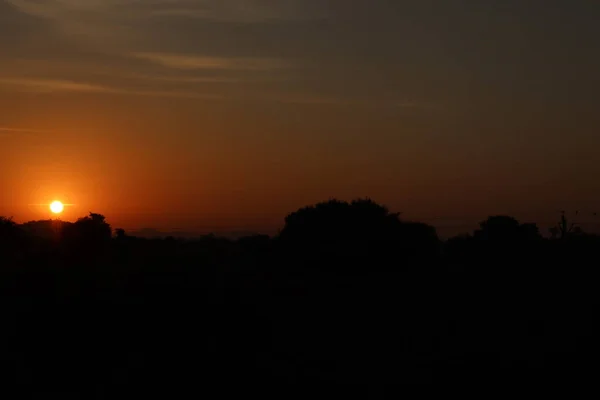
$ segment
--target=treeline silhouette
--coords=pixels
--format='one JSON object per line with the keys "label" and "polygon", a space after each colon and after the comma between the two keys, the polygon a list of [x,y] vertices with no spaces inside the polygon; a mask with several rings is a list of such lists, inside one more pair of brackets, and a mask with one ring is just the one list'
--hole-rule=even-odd
{"label": "treeline silhouette", "polygon": [[231,240],[210,236],[199,239],[143,239],[130,236],[122,229],[113,230],[102,215],[92,213],[76,222],[38,221],[21,224],[0,217],[0,283],[3,324],[0,331],[2,380],[21,391],[103,398],[128,390],[138,395],[154,393],[203,393],[208,386],[245,391],[251,385],[308,384],[323,383],[378,387],[408,384],[485,384],[568,382],[593,382],[598,351],[597,328],[599,237],[572,229],[545,239],[534,224],[523,224],[508,216],[490,216],[476,232],[442,241],[430,225],[408,221],[369,199],[350,202],[331,200],[290,213],[280,234],[272,238],[260,235]]}

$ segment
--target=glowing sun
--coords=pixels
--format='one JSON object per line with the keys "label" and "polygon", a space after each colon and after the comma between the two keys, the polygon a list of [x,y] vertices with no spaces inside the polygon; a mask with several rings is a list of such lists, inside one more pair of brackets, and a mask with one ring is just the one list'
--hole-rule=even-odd
{"label": "glowing sun", "polygon": [[55,201],[50,204],[50,208],[51,212],[55,214],[59,214],[63,212],[64,210],[64,205],[62,202],[58,201]]}

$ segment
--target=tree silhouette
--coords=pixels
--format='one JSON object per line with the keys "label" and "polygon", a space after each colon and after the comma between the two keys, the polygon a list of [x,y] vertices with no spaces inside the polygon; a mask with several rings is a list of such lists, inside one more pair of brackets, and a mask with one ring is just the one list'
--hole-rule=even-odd
{"label": "tree silhouette", "polygon": [[67,245],[73,245],[82,246],[85,248],[103,246],[110,242],[112,235],[112,231],[111,227],[106,221],[103,215],[90,212],[90,215],[79,219],[74,223],[63,227],[63,237],[65,240]]}
{"label": "tree silhouette", "polygon": [[[319,267],[341,270],[357,269],[363,271],[370,269],[374,270],[382,266],[389,268],[395,268],[394,260],[404,259],[417,255],[434,254],[437,250],[439,242],[434,228],[424,224],[404,222],[400,220],[399,213],[392,213],[385,207],[369,199],[358,199],[350,203],[334,200],[303,208],[287,216],[284,227],[278,238],[288,249],[292,249],[298,258],[305,259],[319,260],[323,263]],[[385,259],[390,261],[385,263],[373,261]]]}
{"label": "tree silhouette", "polygon": [[[578,223],[573,221],[573,219],[567,218],[565,211],[561,211],[561,217],[559,222],[555,226],[550,228],[550,234],[553,239],[561,239],[563,240],[575,236],[581,236],[585,234],[585,233]],[[575,211],[575,217],[580,215],[579,211]],[[591,213],[592,217],[596,217],[598,213]]]}
{"label": "tree silhouette", "polygon": [[7,235],[15,232],[17,225],[13,220],[11,216],[11,218],[0,216],[0,235]]}
{"label": "tree silhouette", "polygon": [[287,216],[284,227],[280,234],[281,238],[286,240],[309,241],[331,241],[369,239],[374,239],[385,236],[399,226],[400,222],[397,214],[391,214],[386,207],[380,205],[369,199],[361,200],[356,200],[351,203],[334,200],[303,208]]}
{"label": "tree silhouette", "polygon": [[232,379],[245,385],[262,381],[361,383],[376,385],[429,382],[469,383],[473,380],[495,383],[521,378],[528,382],[538,377],[580,380],[585,372],[593,382],[593,362],[598,354],[598,336],[594,326],[599,302],[596,292],[599,237],[572,229],[567,240],[542,239],[536,224],[523,224],[509,216],[493,216],[481,222],[477,232],[446,240],[443,253],[434,227],[406,220],[369,198],[349,202],[333,200],[306,207],[289,214],[280,235],[274,238],[256,235],[230,241],[211,234],[197,239],[137,238],[118,228],[113,232],[103,215],[91,213],[75,222],[35,221],[19,225],[10,218],[0,218],[0,292],[5,300],[5,329],[0,330],[1,367],[18,383],[21,391],[31,389],[32,382],[64,392],[96,388],[103,393],[124,389],[156,391],[147,381],[162,381],[167,389],[196,387],[200,381],[224,385]]}
{"label": "tree silhouette", "polygon": [[116,239],[121,241],[125,239],[127,236],[127,235],[124,229],[120,228],[119,228],[115,230],[115,237]]}
{"label": "tree silhouette", "polygon": [[506,242],[529,241],[542,239],[541,238],[538,227],[534,224],[520,224],[515,218],[507,216],[492,216],[480,223],[480,229],[475,232],[475,238],[491,242]]}
{"label": "tree silhouette", "polygon": [[0,217],[0,246],[4,245],[8,245],[14,241],[19,231],[18,225],[14,222],[12,218]]}

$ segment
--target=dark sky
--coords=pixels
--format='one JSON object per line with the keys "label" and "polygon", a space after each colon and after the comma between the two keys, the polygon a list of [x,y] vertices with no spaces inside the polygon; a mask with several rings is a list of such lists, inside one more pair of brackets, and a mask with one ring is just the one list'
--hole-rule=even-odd
{"label": "dark sky", "polygon": [[226,229],[272,230],[280,225],[286,213],[304,205],[333,197],[345,199],[368,196],[406,215],[425,219],[444,217],[468,224],[490,214],[507,213],[531,220],[555,218],[557,209],[594,211],[600,203],[600,94],[600,2],[591,0],[414,0],[0,0],[0,186],[0,215],[14,215],[18,221],[48,217],[46,207],[32,206],[56,199],[75,204],[63,217],[68,220],[92,211],[105,213],[114,226],[193,230]]}

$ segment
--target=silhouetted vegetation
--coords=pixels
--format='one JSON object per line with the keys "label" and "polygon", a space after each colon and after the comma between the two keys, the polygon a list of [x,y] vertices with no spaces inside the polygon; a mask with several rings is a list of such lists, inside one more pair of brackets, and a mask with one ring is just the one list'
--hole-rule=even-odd
{"label": "silhouetted vegetation", "polygon": [[508,216],[490,216],[475,232],[442,241],[430,225],[409,221],[368,199],[349,203],[333,200],[291,212],[277,237],[254,236],[231,240],[210,236],[195,240],[137,238],[120,229],[113,231],[102,215],[93,213],[74,222],[38,221],[18,225],[10,218],[0,218],[0,284],[3,301],[3,326],[0,337],[4,381],[21,391],[103,398],[131,389],[138,397],[163,389],[170,393],[190,393],[215,385],[243,391],[250,385],[331,383],[374,386],[425,383],[448,384],[489,384],[591,381],[595,369],[591,367],[598,354],[597,322],[598,300],[596,289],[600,239],[562,221],[552,237],[544,238],[535,224],[524,224]]}

